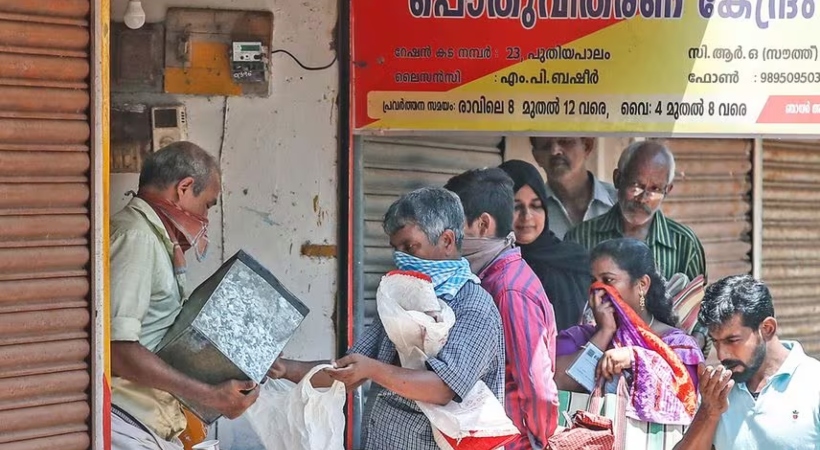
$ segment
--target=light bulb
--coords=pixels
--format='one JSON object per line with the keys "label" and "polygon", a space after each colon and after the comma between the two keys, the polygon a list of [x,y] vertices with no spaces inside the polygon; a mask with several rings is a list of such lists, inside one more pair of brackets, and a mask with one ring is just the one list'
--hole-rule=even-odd
{"label": "light bulb", "polygon": [[131,29],[138,29],[144,25],[145,21],[145,13],[139,0],[130,0],[124,17],[124,21],[127,27]]}

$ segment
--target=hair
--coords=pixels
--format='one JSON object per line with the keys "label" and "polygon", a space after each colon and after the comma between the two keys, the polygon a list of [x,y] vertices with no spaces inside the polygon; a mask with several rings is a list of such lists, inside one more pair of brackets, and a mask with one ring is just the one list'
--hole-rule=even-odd
{"label": "hair", "polygon": [[513,229],[514,202],[513,181],[502,169],[496,168],[472,169],[451,178],[444,187],[458,195],[462,203],[467,225],[471,224],[485,212],[493,217],[496,223],[496,237],[500,238],[505,237],[511,233]]}
{"label": "hair", "polygon": [[645,243],[633,238],[620,238],[605,241],[597,245],[590,254],[590,262],[603,257],[610,257],[618,267],[628,273],[633,284],[646,274],[650,279],[650,286],[645,294],[645,304],[647,309],[654,318],[676,328],[678,324],[678,318],[674,312],[672,303],[666,294],[666,285],[665,281],[658,271],[651,249]]}
{"label": "hair", "polygon": [[650,140],[633,142],[622,152],[617,165],[618,170],[622,176],[627,173],[635,157],[639,155],[653,156],[660,154],[664,156],[669,169],[669,174],[667,183],[671,184],[674,180],[676,168],[676,164],[674,156],[668,147],[658,141]]}
{"label": "hair", "polygon": [[410,225],[417,225],[427,237],[431,244],[436,245],[442,234],[447,230],[452,230],[455,235],[456,245],[460,250],[463,238],[464,212],[461,202],[456,194],[446,189],[439,187],[424,187],[403,195],[388,208],[383,220],[383,228],[386,234],[391,236],[404,227]]}
{"label": "hair", "polygon": [[[594,149],[596,145],[596,138],[592,137],[579,137],[582,145],[586,148],[590,149]],[[533,151],[537,151],[536,150],[537,139],[542,138],[547,138],[547,136],[530,136],[529,139]]]}
{"label": "hair", "polygon": [[757,330],[762,322],[767,318],[775,315],[771,293],[765,284],[749,275],[736,275],[724,278],[714,283],[706,289],[699,314],[699,320],[708,328],[721,327],[735,315],[740,314],[744,326]]}
{"label": "hair", "polygon": [[149,156],[144,161],[139,180],[139,188],[151,187],[162,190],[186,178],[190,177],[194,179],[193,190],[195,195],[201,194],[211,181],[214,173],[219,174],[219,165],[215,158],[197,145],[186,141],[178,141],[164,147]]}

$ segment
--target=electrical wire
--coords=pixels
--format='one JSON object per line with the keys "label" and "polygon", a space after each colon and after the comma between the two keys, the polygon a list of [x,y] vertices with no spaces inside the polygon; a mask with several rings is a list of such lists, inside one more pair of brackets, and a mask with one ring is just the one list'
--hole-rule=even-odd
{"label": "electrical wire", "polygon": [[309,71],[318,71],[325,70],[333,66],[337,61],[337,56],[335,52],[332,61],[326,65],[322,66],[314,67],[305,66],[300,60],[287,50],[282,49],[272,50],[271,55],[279,53],[283,53],[287,55],[292,59],[303,69]]}
{"label": "electrical wire", "polygon": [[[222,114],[222,131],[218,153],[218,162],[220,170],[224,170],[224,150],[227,132],[228,130],[228,113],[229,111],[228,96],[225,96],[223,101]],[[221,189],[219,203],[221,223],[221,259],[220,264],[226,262],[226,228],[225,205],[225,193],[224,189]]]}

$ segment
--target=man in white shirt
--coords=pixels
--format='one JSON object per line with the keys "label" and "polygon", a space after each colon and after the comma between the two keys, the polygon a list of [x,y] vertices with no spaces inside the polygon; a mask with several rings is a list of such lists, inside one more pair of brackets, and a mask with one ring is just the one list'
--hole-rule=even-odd
{"label": "man in white shirt", "polygon": [[586,169],[586,162],[595,146],[595,138],[570,138],[530,137],[533,157],[547,173],[547,208],[549,228],[559,239],[563,239],[564,235],[577,224],[604,214],[617,202],[617,191],[612,184],[600,181]]}
{"label": "man in white shirt", "polygon": [[256,400],[259,391],[254,382],[233,380],[214,386],[193,379],[172,368],[154,353],[187,299],[185,280],[186,265],[185,252],[190,249],[201,260],[207,251],[208,210],[215,205],[221,189],[220,173],[217,161],[201,148],[189,142],[176,142],[150,155],[144,162],[139,182],[139,191],[126,207],[111,219],[110,243],[112,412],[111,450],[182,450],[183,446],[178,437],[185,429],[187,421],[176,395],[192,399],[235,419]]}
{"label": "man in white shirt", "polygon": [[771,449],[820,450],[820,361],[806,355],[798,342],[779,340],[771,295],[765,284],[747,275],[739,275],[722,279],[708,288],[703,299],[699,317],[709,330],[721,365],[714,367],[699,366],[699,388],[702,399],[700,407],[683,440],[676,446],[674,450],[767,450]]}

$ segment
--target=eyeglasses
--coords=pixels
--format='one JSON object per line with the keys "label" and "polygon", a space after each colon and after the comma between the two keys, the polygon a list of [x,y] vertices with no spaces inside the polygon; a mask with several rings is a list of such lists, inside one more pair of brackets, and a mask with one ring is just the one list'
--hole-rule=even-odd
{"label": "eyeglasses", "polygon": [[627,186],[625,191],[630,197],[634,198],[643,195],[647,200],[654,201],[661,199],[667,194],[668,186],[661,188],[647,188],[637,183],[632,183]]}

